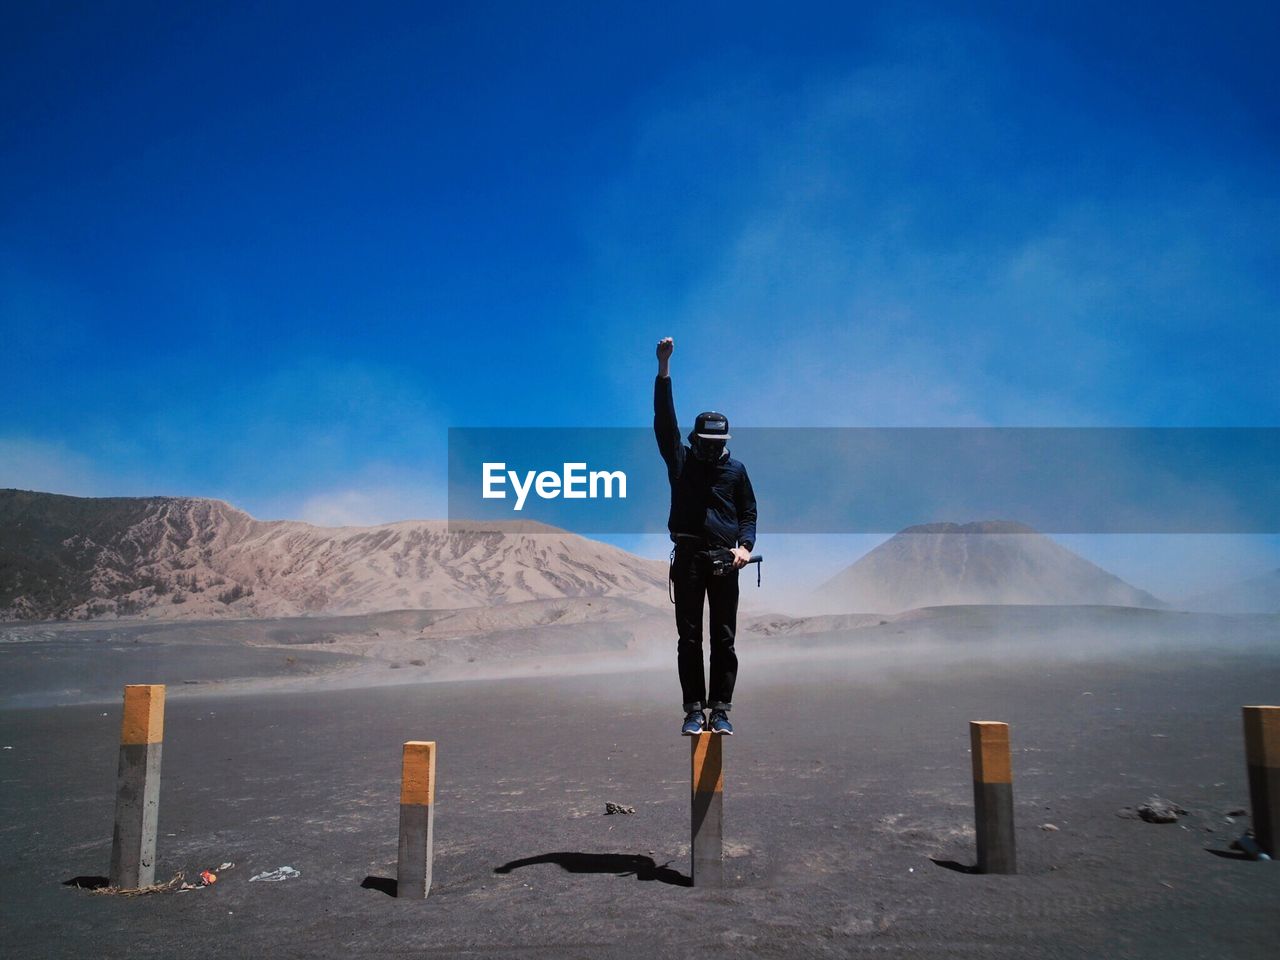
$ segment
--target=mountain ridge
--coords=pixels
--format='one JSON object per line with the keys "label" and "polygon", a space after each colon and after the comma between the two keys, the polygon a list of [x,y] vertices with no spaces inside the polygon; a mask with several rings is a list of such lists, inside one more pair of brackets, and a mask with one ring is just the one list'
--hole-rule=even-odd
{"label": "mountain ridge", "polygon": [[467,524],[440,520],[405,520],[383,525],[327,528],[293,520],[260,520],[220,499],[174,496],[90,498],[0,489],[0,619],[88,619],[120,615],[171,619],[292,616],[325,613],[369,613],[398,608],[449,608],[576,596],[630,596],[658,601],[666,579],[665,564],[529,520],[487,523],[468,530]]}

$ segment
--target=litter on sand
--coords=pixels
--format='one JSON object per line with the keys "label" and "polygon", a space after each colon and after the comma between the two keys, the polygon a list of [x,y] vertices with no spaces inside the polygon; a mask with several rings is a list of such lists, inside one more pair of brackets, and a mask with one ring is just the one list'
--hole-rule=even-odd
{"label": "litter on sand", "polygon": [[269,882],[278,882],[293,878],[300,876],[300,872],[289,866],[282,866],[273,871],[263,872],[254,876],[250,877],[250,882],[260,881]]}
{"label": "litter on sand", "polygon": [[184,884],[184,873],[178,872],[168,881],[154,884],[137,889],[108,886],[90,890],[93,895],[112,895],[128,897],[133,897],[159,893],[178,891],[188,885]]}
{"label": "litter on sand", "polygon": [[207,869],[198,874],[198,883],[182,882],[178,888],[179,892],[199,890],[217,883],[219,878],[218,874],[233,868],[235,864],[231,862],[222,862],[216,871]]}

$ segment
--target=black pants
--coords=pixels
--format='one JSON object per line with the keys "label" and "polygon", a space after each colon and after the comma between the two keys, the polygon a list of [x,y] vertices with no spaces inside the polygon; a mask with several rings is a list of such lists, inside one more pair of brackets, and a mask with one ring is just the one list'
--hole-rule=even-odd
{"label": "black pants", "polygon": [[[736,679],[738,662],[734,646],[739,593],[738,570],[730,568],[722,575],[712,575],[712,558],[726,551],[704,549],[697,545],[682,542],[677,545],[671,571],[678,636],[677,662],[685,712],[707,708],[729,710]],[[708,691],[704,672],[702,633],[704,595],[709,603],[710,649],[710,687]]]}

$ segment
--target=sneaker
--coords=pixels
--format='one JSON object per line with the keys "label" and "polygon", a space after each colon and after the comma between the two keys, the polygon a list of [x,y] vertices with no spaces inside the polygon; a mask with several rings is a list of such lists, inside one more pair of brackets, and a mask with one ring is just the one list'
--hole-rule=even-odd
{"label": "sneaker", "polygon": [[703,711],[690,711],[686,716],[681,730],[681,734],[687,736],[696,736],[706,730],[706,724]]}
{"label": "sneaker", "polygon": [[734,733],[732,725],[728,718],[727,713],[723,710],[713,710],[710,715],[710,731],[715,734],[730,735]]}

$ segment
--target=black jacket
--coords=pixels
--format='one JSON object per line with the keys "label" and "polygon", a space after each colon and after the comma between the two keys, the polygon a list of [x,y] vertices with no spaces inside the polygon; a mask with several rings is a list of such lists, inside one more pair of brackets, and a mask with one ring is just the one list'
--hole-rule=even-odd
{"label": "black jacket", "polygon": [[757,511],[756,500],[745,466],[729,456],[727,449],[718,463],[708,463],[697,458],[681,438],[675,412],[670,377],[657,377],[654,390],[654,428],[659,450],[666,464],[671,488],[671,505],[668,526],[673,541],[678,533],[702,537],[712,546],[729,548],[740,545],[750,551],[755,544]]}

